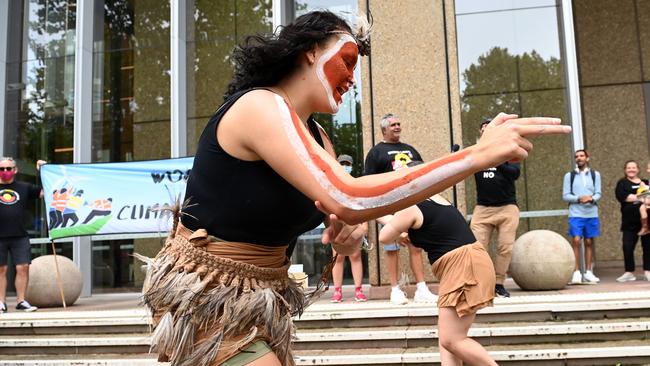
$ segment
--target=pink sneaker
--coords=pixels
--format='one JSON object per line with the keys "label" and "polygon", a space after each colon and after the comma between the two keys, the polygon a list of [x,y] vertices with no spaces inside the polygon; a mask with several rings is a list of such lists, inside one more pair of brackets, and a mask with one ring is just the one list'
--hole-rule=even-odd
{"label": "pink sneaker", "polygon": [[367,301],[367,298],[361,289],[362,288],[358,288],[356,289],[355,290],[355,301],[358,302],[363,302]]}
{"label": "pink sneaker", "polygon": [[342,292],[341,288],[335,288],[335,290],[331,298],[331,302],[334,303],[340,303],[342,300]]}

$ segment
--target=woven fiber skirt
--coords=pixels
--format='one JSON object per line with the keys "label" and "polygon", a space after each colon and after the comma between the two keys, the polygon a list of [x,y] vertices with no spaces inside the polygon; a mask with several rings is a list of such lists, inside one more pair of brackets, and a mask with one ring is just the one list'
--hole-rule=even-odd
{"label": "woven fiber skirt", "polygon": [[492,261],[485,249],[479,242],[472,244],[465,245],[447,253],[433,263],[432,272],[439,280],[438,307],[454,307],[459,317],[474,313],[482,308],[493,304],[495,283],[495,273]]}
{"label": "woven fiber skirt", "polygon": [[[154,331],[152,338],[152,347],[159,355],[159,361],[170,361],[173,366],[218,365],[237,354],[245,347],[260,339],[266,341],[283,365],[294,365],[291,349],[291,342],[294,335],[293,316],[301,314],[308,300],[297,283],[288,277],[289,262],[284,254],[285,247],[271,248],[249,244],[220,242],[202,229],[193,232],[179,224],[167,239],[163,248],[154,259],[137,256],[147,262],[147,273],[143,289],[143,301],[153,317]],[[263,252],[271,250],[275,256],[281,255],[279,268],[266,268],[226,257],[230,256],[241,259],[248,255],[254,258],[270,257]],[[222,251],[226,256],[211,254]]]}

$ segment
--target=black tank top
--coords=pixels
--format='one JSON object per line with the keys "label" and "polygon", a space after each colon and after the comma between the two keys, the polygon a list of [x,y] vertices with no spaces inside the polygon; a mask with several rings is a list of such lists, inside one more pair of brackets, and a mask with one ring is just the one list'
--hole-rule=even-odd
{"label": "black tank top", "polygon": [[423,221],[422,226],[418,229],[409,229],[409,237],[413,245],[426,251],[430,263],[432,264],[445,254],[461,246],[472,243],[476,241],[475,237],[466,222],[464,217],[454,206],[439,204],[429,199],[417,204],[423,215]]}
{"label": "black tank top", "polygon": [[[223,116],[234,103],[250,89],[230,96],[209,121],[200,138],[192,169],[187,182],[185,197],[189,202],[181,218],[182,224],[192,230],[203,228],[210,234],[224,240],[276,246],[286,245],[294,242],[299,235],[318,226],[324,219],[324,215],[315,208],[314,202],[295,188],[279,175],[265,161],[245,161],[237,159],[224,151],[217,140],[216,133],[217,127]],[[316,122],[310,118],[308,124],[311,133],[320,146],[324,146]]]}

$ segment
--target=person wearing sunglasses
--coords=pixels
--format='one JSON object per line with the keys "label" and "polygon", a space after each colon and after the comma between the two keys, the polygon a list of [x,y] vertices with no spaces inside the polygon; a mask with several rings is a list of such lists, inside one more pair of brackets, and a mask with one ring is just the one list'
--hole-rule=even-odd
{"label": "person wearing sunglasses", "polygon": [[[28,201],[42,197],[43,193],[40,187],[29,183],[16,181],[15,176],[18,171],[15,160],[10,157],[1,157],[0,162],[0,314],[7,312],[6,297],[7,280],[6,280],[8,257],[10,252],[16,267],[15,287],[17,296],[16,301],[16,310],[29,312],[37,310],[37,307],[31,305],[25,298],[29,274],[29,266],[31,262],[31,257],[29,237],[22,224],[25,216]],[[42,160],[38,160],[36,166],[39,171],[41,166],[46,162]]]}

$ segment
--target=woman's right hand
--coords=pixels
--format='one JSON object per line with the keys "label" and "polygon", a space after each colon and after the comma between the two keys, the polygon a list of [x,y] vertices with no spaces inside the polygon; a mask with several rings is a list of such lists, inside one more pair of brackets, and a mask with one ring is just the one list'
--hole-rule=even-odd
{"label": "woman's right hand", "polygon": [[571,131],[571,127],[566,125],[561,125],[561,120],[557,118],[538,117],[524,118],[520,118],[516,115],[512,114],[499,113],[485,129],[482,135],[474,149],[473,157],[477,165],[482,169],[495,166],[507,161],[516,162],[526,159],[529,153],[533,149],[533,145],[527,138],[539,135],[562,134],[566,134]]}

